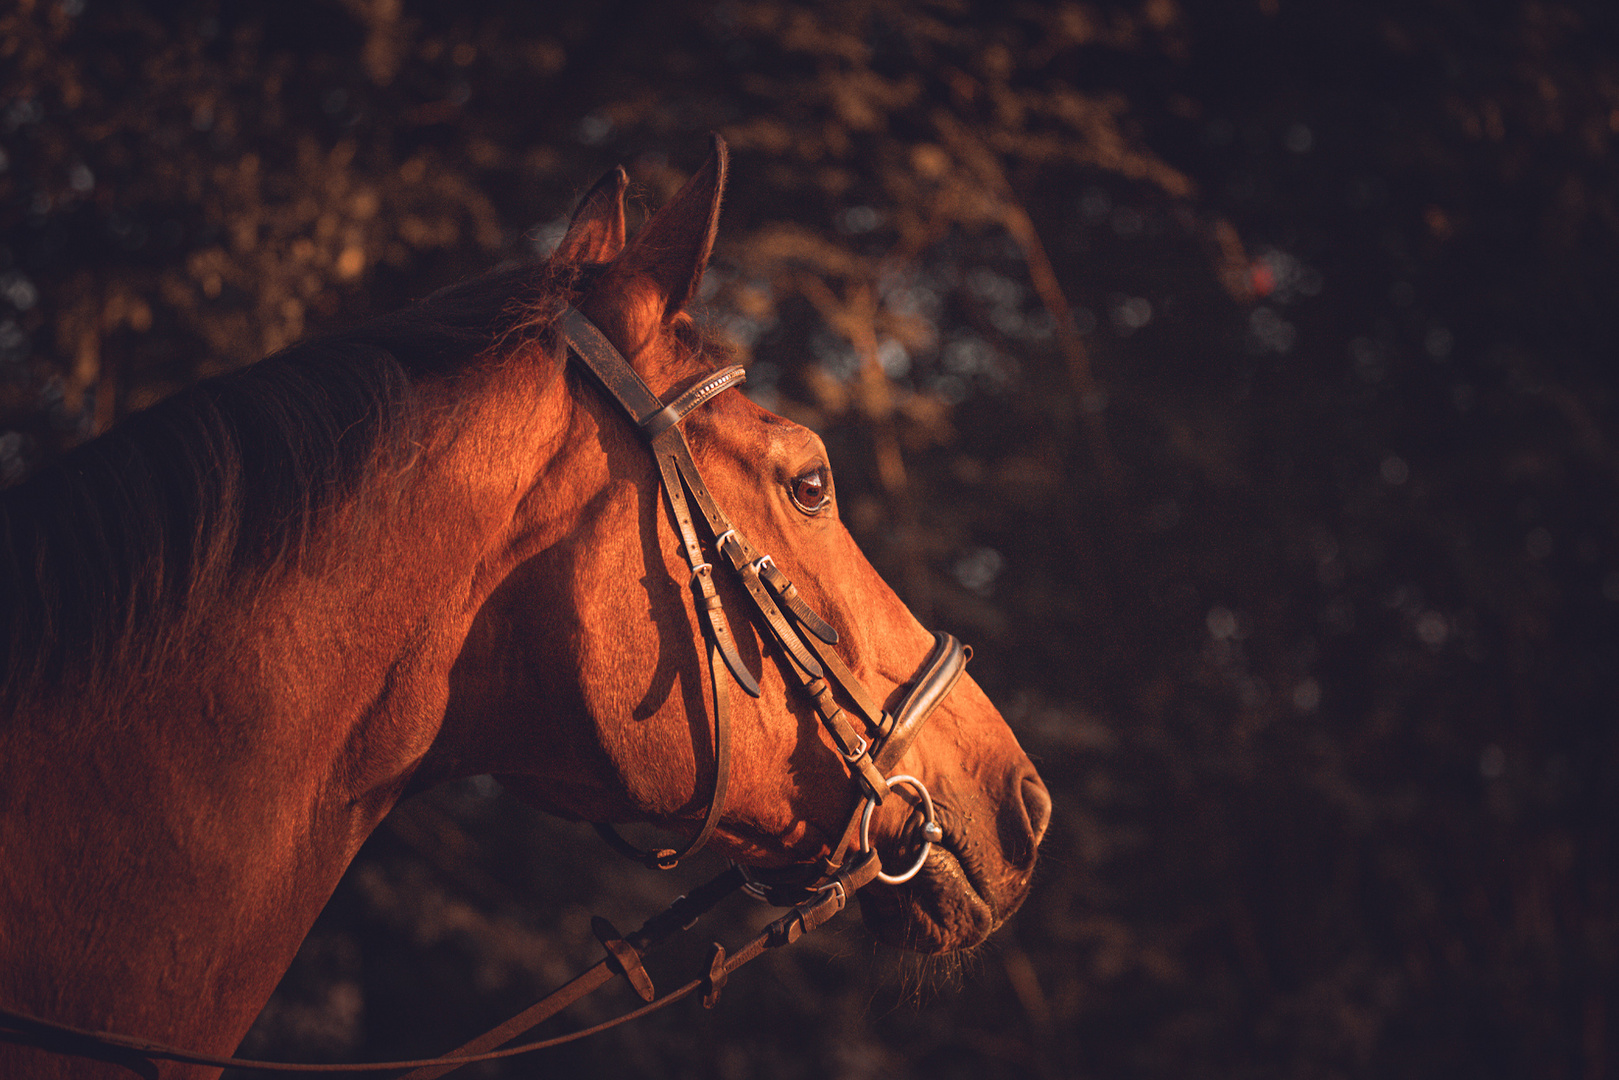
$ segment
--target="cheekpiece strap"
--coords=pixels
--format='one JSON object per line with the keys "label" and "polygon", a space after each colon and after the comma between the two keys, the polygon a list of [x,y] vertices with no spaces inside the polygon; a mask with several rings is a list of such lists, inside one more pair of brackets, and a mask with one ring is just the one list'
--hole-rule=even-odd
{"label": "cheekpiece strap", "polygon": [[721,392],[746,380],[746,370],[737,364],[705,376],[667,405],[656,396],[622,355],[596,326],[576,308],[570,306],[559,319],[563,335],[568,344],[642,431],[649,442],[681,421],[687,415]]}
{"label": "cheekpiece strap", "polygon": [[567,343],[638,426],[663,409],[662,403],[601,331],[576,308],[570,306],[558,320]]}

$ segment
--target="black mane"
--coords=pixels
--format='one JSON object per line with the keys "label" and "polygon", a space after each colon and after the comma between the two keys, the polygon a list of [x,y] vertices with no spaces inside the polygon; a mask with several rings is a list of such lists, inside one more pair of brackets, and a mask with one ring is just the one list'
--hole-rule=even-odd
{"label": "black mane", "polygon": [[335,336],[300,344],[235,373],[199,384],[127,419],[108,433],[74,450],[0,496],[0,704],[8,706],[70,678],[76,696],[91,690],[112,661],[144,663],[185,628],[170,621],[203,612],[215,597],[307,558],[311,538],[334,508],[352,503],[384,459],[397,476],[410,461],[421,416],[416,380],[455,374],[550,325],[568,285],[550,267],[525,265],[495,271],[436,293],[411,307]]}

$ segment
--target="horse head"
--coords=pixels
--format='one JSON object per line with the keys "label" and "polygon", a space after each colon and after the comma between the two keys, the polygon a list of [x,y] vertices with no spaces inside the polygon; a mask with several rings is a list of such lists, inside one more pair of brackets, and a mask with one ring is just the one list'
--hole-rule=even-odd
{"label": "horse head", "polygon": [[1044,787],[999,714],[962,669],[960,644],[925,631],[864,558],[840,520],[835,479],[822,440],[733,392],[742,374],[685,314],[714,244],[726,159],[720,142],[703,170],[627,242],[622,171],[592,189],[548,264],[505,267],[362,326],[179,393],[0,495],[0,1020],[0,1075],[89,1075],[81,1058],[134,1058],[225,1063],[364,839],[407,789],[492,771],[545,810],[602,824],[643,822],[688,836],[679,850],[649,855],[660,866],[706,842],[750,871],[775,900],[816,890],[783,919],[824,919],[883,866],[887,876],[859,892],[868,921],[885,940],[929,952],[968,947],[988,935],[1024,898],[1051,804]]}
{"label": "horse head", "polygon": [[[820,710],[804,690],[806,665],[764,626],[745,582],[716,570],[711,577],[734,640],[735,681],[704,637],[692,562],[720,565],[724,537],[676,525],[679,512],[659,494],[670,482],[629,417],[586,370],[571,364],[556,382],[564,419],[555,454],[521,504],[530,550],[483,604],[453,670],[445,724],[423,768],[423,778],[490,771],[520,795],[554,814],[597,822],[645,822],[705,838],[722,854],[752,867],[781,868],[829,858],[862,802],[858,777],[824,712],[855,708],[848,686],[821,684],[833,703]],[[884,712],[896,709],[934,640],[863,556],[840,517],[836,486],[825,445],[812,431],[770,413],[738,392],[720,391],[678,421],[703,483],[753,557],[761,553],[827,625],[830,649]],[[1047,791],[1000,714],[970,677],[962,676],[894,766],[930,790],[942,835],[914,878],[903,884],[876,884],[860,893],[867,923],[886,942],[931,953],[973,946],[1009,916],[1025,897],[1051,805]],[[551,280],[574,280],[572,304],[661,402],[669,402],[714,372],[717,353],[687,313],[714,244],[727,162],[718,139],[706,165],[626,242],[623,173],[608,174],[584,199],[553,258]],[[870,835],[886,867],[914,859],[920,802],[897,784],[871,817]],[[567,363],[563,334],[539,334],[532,345],[556,364]],[[724,755],[713,717],[721,707],[729,711],[731,753]]]}

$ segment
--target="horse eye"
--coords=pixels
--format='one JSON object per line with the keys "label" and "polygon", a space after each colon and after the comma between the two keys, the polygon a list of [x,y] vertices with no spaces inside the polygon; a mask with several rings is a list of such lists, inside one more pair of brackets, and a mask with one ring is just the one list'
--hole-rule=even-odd
{"label": "horse eye", "polygon": [[789,485],[789,493],[795,505],[802,511],[809,514],[814,514],[825,508],[829,501],[827,470],[817,467],[794,478]]}

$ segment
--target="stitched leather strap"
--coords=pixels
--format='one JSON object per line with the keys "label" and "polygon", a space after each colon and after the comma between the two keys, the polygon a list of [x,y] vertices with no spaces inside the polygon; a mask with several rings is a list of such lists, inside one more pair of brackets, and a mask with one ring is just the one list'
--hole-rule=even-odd
{"label": "stitched leather strap", "polygon": [[576,308],[569,306],[558,322],[567,342],[573,351],[608,391],[613,398],[638,426],[664,407],[662,403],[600,330]]}
{"label": "stitched leather strap", "polygon": [[731,366],[721,370],[683,393],[678,399],[646,419],[641,426],[649,440],[655,441],[662,432],[676,425],[688,414],[712,397],[733,385],[746,380],[745,369],[739,366]]}
{"label": "stitched leather strap", "polygon": [[[144,1077],[157,1077],[156,1061],[285,1074],[350,1074],[412,1069],[398,1080],[433,1080],[464,1065],[516,1056],[586,1038],[677,1002],[701,987],[698,979],[638,1009],[592,1027],[551,1038],[513,1046],[503,1046],[615,977],[617,960],[607,957],[528,1009],[448,1055],[435,1058],[363,1063],[284,1063],[197,1053],[145,1039],[79,1028],[0,1008],[0,1040],[38,1046],[68,1056],[115,1062]],[[732,867],[650,918],[640,929],[622,941],[639,957],[686,928],[746,883],[741,868]],[[727,974],[746,962],[733,957],[725,965]]]}
{"label": "stitched leather strap", "polygon": [[[610,825],[597,825],[597,830],[616,850],[648,865],[667,869],[708,841],[722,816],[728,776],[728,736],[723,683],[716,674],[718,656],[747,693],[759,696],[758,680],[743,665],[712,581],[712,569],[695,530],[693,505],[706,523],[716,552],[729,562],[752,602],[751,612],[790,661],[787,668],[799,681],[864,799],[881,803],[889,791],[884,765],[874,758],[880,745],[890,747],[890,760],[897,760],[914,736],[914,729],[951,687],[964,659],[955,657],[952,675],[923,707],[912,707],[908,726],[884,711],[833,648],[838,633],[806,604],[791,581],[737,531],[717,504],[693,458],[679,423],[697,407],[746,377],[734,366],[705,376],[666,407],[598,328],[572,307],[561,318],[562,332],[573,351],[644,434],[657,461],[661,483],[691,571],[694,597],[710,648],[710,670],[715,702],[716,777],[710,804],[697,836],[678,849],[641,850],[623,839]],[[837,867],[850,849],[859,805],[841,844],[820,864],[826,868]],[[942,682],[936,677],[916,680],[918,688]],[[860,724],[852,724],[844,707],[851,707]]]}
{"label": "stitched leather strap", "polygon": [[[747,692],[758,696],[759,686],[738,655],[685,497],[689,491],[711,529],[715,544],[738,573],[759,614],[785,653],[863,792],[847,829],[830,853],[810,868],[820,881],[812,887],[784,886],[804,899],[735,954],[715,945],[704,974],[665,996],[605,1023],[551,1039],[500,1048],[621,973],[648,999],[653,991],[640,957],[676,931],[686,929],[723,898],[750,881],[738,865],[675,902],[626,939],[604,922],[597,929],[609,956],[528,1009],[448,1055],[432,1059],[352,1064],[278,1063],[201,1054],[147,1040],[79,1028],[0,1008],[0,1040],[39,1047],[61,1054],[116,1063],[143,1077],[155,1077],[157,1060],[265,1072],[334,1074],[411,1069],[401,1080],[432,1080],[463,1065],[518,1055],[584,1038],[673,1003],[700,989],[711,1006],[731,973],[769,948],[787,945],[843,908],[851,894],[874,879],[882,868],[874,851],[862,852],[845,866],[866,800],[880,801],[888,785],[883,775],[898,762],[921,726],[960,675],[968,653],[950,634],[935,633],[935,645],[892,716],[883,713],[831,646],[838,634],[804,603],[791,582],[727,523],[702,480],[678,424],[695,408],[741,380],[741,369],[731,367],[706,378],[665,407],[595,326],[571,307],[562,318],[562,329],[574,351],[653,444],[666,497],[692,572],[691,583],[704,629],[715,708],[714,746],[716,777],[710,803],[699,831],[682,849],[641,852],[604,825],[597,826],[614,846],[652,866],[669,866],[707,842],[722,816],[730,773],[729,700],[719,669],[723,663]],[[868,727],[864,736],[849,725],[829,683],[840,688]]]}

